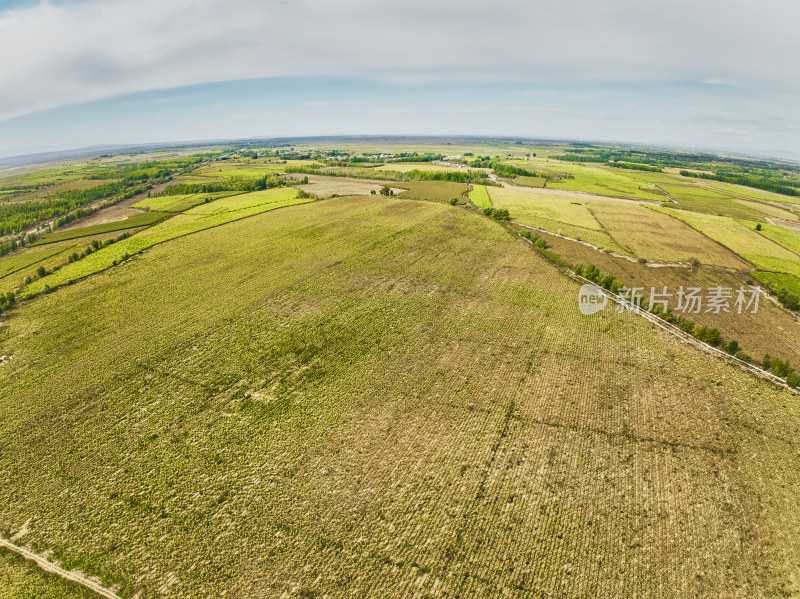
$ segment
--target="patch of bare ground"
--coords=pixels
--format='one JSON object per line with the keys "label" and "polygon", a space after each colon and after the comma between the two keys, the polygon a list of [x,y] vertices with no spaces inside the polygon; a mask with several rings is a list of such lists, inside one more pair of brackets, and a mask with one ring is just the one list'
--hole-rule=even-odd
{"label": "patch of bare ground", "polygon": [[[142,209],[132,208],[132,205],[148,197],[148,193],[143,192],[130,198],[121,201],[116,204],[102,209],[95,213],[77,220],[57,230],[61,231],[65,231],[82,228],[89,226],[121,221],[126,219],[130,216],[141,213]],[[148,192],[156,195],[165,188],[167,184],[155,186]]]}
{"label": "patch of bare ground", "polygon": [[[296,187],[322,197],[327,197],[333,194],[344,196],[355,195],[370,195],[373,191],[377,193],[384,185],[389,185],[393,182],[324,176],[320,175],[303,175],[299,178],[308,177],[308,183]],[[401,188],[391,187],[396,196],[405,190]],[[296,179],[299,175],[290,175]]]}

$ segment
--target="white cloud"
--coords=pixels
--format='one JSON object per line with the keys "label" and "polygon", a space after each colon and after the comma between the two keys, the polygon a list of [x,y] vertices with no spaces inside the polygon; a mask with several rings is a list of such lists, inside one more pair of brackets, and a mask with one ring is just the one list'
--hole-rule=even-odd
{"label": "white cloud", "polygon": [[384,3],[371,0],[169,0],[91,0],[58,4],[45,3],[0,13],[0,119],[71,103],[78,103],[141,91],[244,78],[302,75],[375,79],[408,86],[441,79],[526,81],[533,87],[565,83],[691,80],[711,83],[734,81],[796,93],[800,88],[797,71],[785,65],[800,54],[800,36],[795,35],[800,6],[796,0],[710,0],[700,3],[690,0],[656,3],[633,0],[577,0],[555,3],[538,0],[512,0],[489,5],[473,0],[429,2],[424,0]]}

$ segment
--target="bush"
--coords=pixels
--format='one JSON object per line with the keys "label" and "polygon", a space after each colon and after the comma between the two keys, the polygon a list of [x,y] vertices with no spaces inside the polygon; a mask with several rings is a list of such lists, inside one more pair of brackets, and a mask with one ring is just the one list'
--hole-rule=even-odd
{"label": "bush", "polygon": [[508,210],[498,208],[488,207],[483,209],[483,215],[490,216],[496,220],[503,220],[507,221],[510,220],[510,214]]}
{"label": "bush", "polygon": [[44,266],[39,266],[37,269],[36,273],[39,278],[44,278],[42,277],[46,276],[47,272]]}
{"label": "bush", "polygon": [[800,375],[796,372],[792,372],[787,375],[786,380],[789,385],[793,387],[800,388]]}
{"label": "bush", "polygon": [[582,275],[583,277],[592,281],[597,282],[600,275],[599,271],[595,265],[592,264],[585,268],[584,269]]}
{"label": "bush", "polygon": [[774,374],[780,377],[786,377],[792,370],[790,367],[788,360],[781,360],[774,357],[771,362],[771,369]]}
{"label": "bush", "polygon": [[611,289],[614,279],[614,277],[608,273],[600,273],[598,281],[598,284],[602,287],[606,289]]}
{"label": "bush", "polygon": [[739,345],[737,341],[735,340],[731,340],[727,345],[725,349],[729,353],[733,355],[737,355],[736,354],[739,350]]}

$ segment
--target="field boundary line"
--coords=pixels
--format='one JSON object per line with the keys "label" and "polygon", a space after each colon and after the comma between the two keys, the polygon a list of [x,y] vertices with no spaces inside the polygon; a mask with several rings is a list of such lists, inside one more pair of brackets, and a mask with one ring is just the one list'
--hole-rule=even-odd
{"label": "field boundary line", "polygon": [[[523,228],[536,231],[562,239],[583,245],[595,251],[604,253],[615,258],[620,258],[632,263],[639,263],[636,258],[615,252],[609,251],[604,251],[595,245],[583,240],[578,240],[561,234],[555,233],[539,227],[523,224],[516,221],[509,221],[513,224]],[[691,264],[684,262],[670,262],[651,260],[644,264],[644,266],[650,265],[651,268],[664,267],[670,267],[687,269],[691,269]],[[613,239],[609,233],[609,237]],[[624,247],[620,243],[620,247]]]}
{"label": "field boundary line", "polygon": [[76,572],[70,572],[51,562],[43,557],[36,554],[14,544],[0,537],[0,547],[3,547],[13,552],[34,563],[44,571],[54,574],[78,584],[108,599],[121,599],[117,594],[94,581]]}
{"label": "field boundary line", "polygon": [[[794,388],[787,384],[785,380],[772,373],[705,343],[699,340],[675,326],[664,321],[657,316],[640,308],[608,290],[602,288],[594,282],[577,274],[571,270],[558,264],[552,264],[558,269],[577,282],[592,285],[599,288],[603,294],[617,304],[623,307],[624,311],[636,314],[682,341],[733,366],[738,367],[742,370],[785,389],[795,395],[800,395],[800,390]],[[532,241],[522,238],[526,242],[536,249]]]}

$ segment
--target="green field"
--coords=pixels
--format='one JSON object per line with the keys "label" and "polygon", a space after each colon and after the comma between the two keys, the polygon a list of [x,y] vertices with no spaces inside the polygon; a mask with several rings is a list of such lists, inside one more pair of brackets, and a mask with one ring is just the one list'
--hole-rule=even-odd
{"label": "green field", "polygon": [[668,192],[671,198],[676,200],[678,209],[733,218],[760,221],[765,221],[764,213],[758,209],[750,207],[734,200],[729,194],[701,187],[685,185],[681,186],[669,185],[663,185],[662,189]]}
{"label": "green field", "polygon": [[463,203],[462,196],[467,190],[467,185],[463,183],[439,181],[403,181],[396,184],[397,186],[406,189],[400,193],[400,197],[412,199],[431,200],[443,202],[450,202],[452,198],[456,198],[459,203]]}
{"label": "green field", "polygon": [[800,221],[800,217],[796,214],[788,209],[781,208],[772,204],[761,201],[756,201],[737,199],[735,201],[740,204],[758,211],[766,216],[787,221]]}
{"label": "green field", "polygon": [[134,208],[145,209],[161,212],[182,212],[195,206],[227,195],[231,195],[238,192],[216,192],[218,193],[202,194],[170,195],[148,198],[142,200],[133,205]]}
{"label": "green field", "polygon": [[800,197],[793,197],[746,187],[711,181],[703,181],[704,185],[720,190],[729,194],[763,200],[793,204],[800,206]]}
{"label": "green field", "polygon": [[479,208],[491,208],[493,205],[487,190],[485,186],[475,184],[469,194],[469,198],[472,203]]}
{"label": "green field", "polygon": [[601,195],[652,200],[657,200],[661,198],[646,182],[640,181],[627,176],[627,173],[605,168],[561,163],[548,170],[552,172],[560,172],[572,174],[573,178],[548,181],[547,188],[586,192]]}
{"label": "green field", "polygon": [[521,192],[499,187],[486,187],[494,207],[509,209],[512,220],[525,225],[541,228],[551,232],[587,242],[599,247],[625,254],[631,254],[630,250],[620,245],[608,235],[589,209],[590,201],[578,201],[571,197]]}
{"label": "green field", "polygon": [[24,290],[23,295],[30,296],[41,292],[47,287],[53,288],[104,270],[127,258],[155,245],[178,237],[227,223],[266,211],[312,201],[310,198],[302,199],[297,198],[297,190],[290,188],[277,188],[269,190],[225,197],[206,204],[202,204],[171,218],[164,222],[144,230],[129,238],[102,249],[43,278],[35,281]]}
{"label": "green field", "polygon": [[309,160],[292,160],[285,163],[259,164],[215,163],[214,165],[205,167],[192,171],[191,175],[230,179],[240,178],[241,179],[255,179],[263,177],[266,175],[285,172],[287,167],[291,167],[310,166],[319,163]]}
{"label": "green field", "polygon": [[663,212],[682,220],[709,237],[724,245],[743,258],[761,269],[800,276],[800,261],[797,255],[768,239],[741,222],[725,217],[670,209],[666,208],[654,207],[653,209]]}
{"label": "green field", "polygon": [[44,295],[14,311],[2,348],[14,357],[15,369],[0,369],[0,463],[7,480],[0,488],[0,519],[11,532],[32,518],[25,541],[50,548],[141,597],[258,596],[581,596],[753,596],[768,588],[795,589],[786,562],[799,548],[800,513],[792,501],[800,491],[797,407],[788,394],[686,346],[632,315],[580,316],[575,301],[577,287],[489,218],[438,203],[366,198],[331,200],[264,214],[161,244],[127,266]]}
{"label": "green field", "polygon": [[[121,235],[120,231],[73,239],[34,247],[29,247],[10,255],[0,257],[0,293],[14,291],[21,287],[26,276],[32,279],[38,278],[37,271],[39,267],[43,267],[49,272],[54,269],[62,267],[68,263],[70,254],[84,252],[94,240],[100,243],[117,238]],[[139,229],[131,229],[124,232],[135,233]]]}
{"label": "green field", "polygon": [[152,225],[170,217],[170,214],[158,212],[144,212],[146,213],[137,214],[130,216],[122,220],[59,231],[47,234],[40,240],[31,245],[31,247],[59,242],[77,238],[86,237]]}
{"label": "green field", "polygon": [[800,261],[800,234],[785,228],[781,226],[769,224],[763,224],[760,232],[762,235],[779,244],[797,255],[797,260]]}
{"label": "green field", "polygon": [[[561,599],[617,597],[727,599],[800,597],[800,395],[712,352],[700,339],[717,329],[720,350],[755,363],[768,353],[776,375],[783,359],[800,370],[800,323],[788,293],[775,293],[753,313],[701,310],[679,323],[689,335],[612,307],[585,317],[572,264],[594,265],[607,281],[647,291],[666,289],[675,315],[678,290],[761,284],[800,293],[800,234],[776,223],[800,218],[754,193],[683,176],[580,164],[586,156],[714,171],[764,186],[800,180],[789,163],[756,163],[750,158],[588,143],[453,139],[402,141],[377,137],[334,140],[336,149],[285,140],[197,154],[182,150],[104,157],[25,173],[26,181],[76,179],[26,193],[45,199],[47,189],[76,189],[68,199],[109,173],[137,183],[110,200],[91,201],[111,219],[123,197],[146,211],[124,221],[57,232],[0,258],[0,294],[17,293],[0,301],[0,537],[95,579],[124,599],[267,598]],[[166,187],[182,181],[240,187],[241,182],[313,162],[280,158],[310,156],[358,163],[355,152],[460,153],[572,178],[521,191],[547,179],[518,177],[504,187],[440,181],[403,181],[408,171],[431,163],[342,167],[282,179],[294,187],[162,197]],[[0,549],[0,599],[75,599],[95,596]],[[483,214],[483,207],[509,210],[510,223]],[[577,162],[546,158],[569,152]],[[672,204],[655,185],[676,196]]]}
{"label": "green field", "polygon": [[537,188],[541,188],[545,187],[547,183],[547,179],[543,177],[519,176],[510,181],[512,185],[521,186],[532,187]]}
{"label": "green field", "polygon": [[6,256],[0,257],[0,279],[63,251],[63,246],[58,246],[38,247],[34,248],[30,247]]}
{"label": "green field", "polygon": [[771,283],[780,287],[784,287],[799,297],[800,297],[800,278],[790,275],[759,271],[755,271],[751,273],[753,277],[762,283],[765,284]]}

